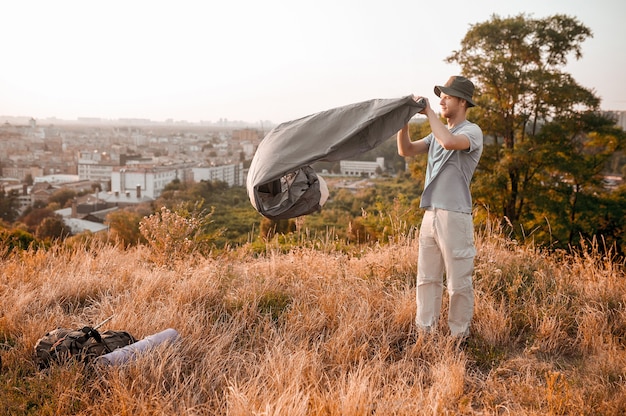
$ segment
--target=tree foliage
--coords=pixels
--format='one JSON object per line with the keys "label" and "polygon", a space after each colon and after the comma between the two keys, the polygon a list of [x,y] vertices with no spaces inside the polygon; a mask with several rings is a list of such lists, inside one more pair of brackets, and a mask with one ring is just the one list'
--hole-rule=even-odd
{"label": "tree foliage", "polygon": [[140,232],[139,225],[143,217],[144,216],[131,210],[117,210],[108,214],[106,218],[106,223],[109,227],[109,231],[112,237],[112,240],[121,244],[125,247],[136,245],[141,242],[145,243],[145,240]]}
{"label": "tree foliage", "polygon": [[0,221],[0,258],[10,254],[16,250],[27,250],[32,247],[36,247],[38,243],[37,239],[30,233],[20,228],[9,228]]}
{"label": "tree foliage", "polygon": [[71,235],[71,230],[65,224],[61,216],[57,215],[53,215],[43,219],[36,229],[36,236],[43,240],[48,240],[52,241],[57,240],[62,240]]}
{"label": "tree foliage", "polygon": [[[626,144],[626,134],[609,119],[594,113],[585,113],[574,117],[570,117],[564,122],[557,121],[547,125],[532,139],[544,144],[536,147],[542,149],[541,158],[545,167],[540,171],[534,189],[533,207],[535,212],[543,213],[558,228],[553,231],[553,236],[569,245],[578,245],[580,238],[589,238],[605,236],[611,244],[621,245],[621,238],[614,233],[615,227],[604,229],[601,225],[606,219],[614,217],[615,212],[623,212],[626,201],[621,204],[613,204],[615,191],[607,189],[604,179],[605,170],[608,162],[616,152]],[[528,221],[533,221],[529,214],[523,217]],[[624,225],[624,215],[620,224],[617,229]],[[618,217],[607,222],[615,224]]]}
{"label": "tree foliage", "polygon": [[528,135],[535,135],[540,125],[551,120],[557,115],[564,117],[577,111],[596,110],[600,101],[591,91],[580,86],[563,68],[571,55],[579,59],[582,55],[581,44],[592,32],[575,19],[564,15],[557,15],[543,19],[533,19],[525,15],[503,18],[493,15],[490,21],[473,25],[461,42],[461,48],[448,57],[448,61],[460,64],[463,73],[476,83],[479,93],[477,100],[478,106],[475,116],[485,134],[497,146],[487,153],[482,167],[487,169],[489,188],[496,187],[499,198],[494,209],[516,223],[524,209],[527,195],[524,189],[534,177],[537,166],[529,163],[531,147],[524,146]]}
{"label": "tree foliage", "polygon": [[582,58],[582,44],[593,33],[575,18],[558,14],[538,20],[526,15],[504,18],[495,15],[488,21],[473,25],[462,40],[461,47],[447,58],[448,62],[460,64],[464,75],[473,80],[477,87],[477,107],[471,110],[470,117],[481,126],[485,135],[485,149],[475,177],[473,193],[477,203],[512,224],[516,233],[524,235],[545,225],[548,233],[557,232],[545,239],[555,238],[563,245],[575,243],[579,235],[594,235],[593,221],[583,219],[595,216],[594,208],[607,194],[601,183],[602,174],[610,159],[626,142],[623,131],[615,127],[614,121],[599,113],[600,100],[591,90],[580,85],[564,69],[570,58]]}
{"label": "tree foliage", "polygon": [[48,199],[48,203],[57,203],[62,209],[70,205],[69,203],[77,194],[75,190],[65,188],[61,188],[53,193]]}
{"label": "tree foliage", "polygon": [[19,214],[17,207],[18,207],[17,198],[18,194],[17,191],[13,190],[7,192],[4,188],[0,188],[0,219],[8,223],[15,221]]}
{"label": "tree foliage", "polygon": [[19,219],[28,229],[29,232],[35,232],[37,228],[46,218],[53,217],[56,215],[53,210],[47,207],[41,208],[33,208],[26,210],[22,216]]}

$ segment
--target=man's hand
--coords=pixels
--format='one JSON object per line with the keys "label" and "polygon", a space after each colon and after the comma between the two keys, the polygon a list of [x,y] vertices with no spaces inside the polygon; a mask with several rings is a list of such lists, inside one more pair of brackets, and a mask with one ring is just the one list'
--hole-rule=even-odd
{"label": "man's hand", "polygon": [[419,114],[426,114],[427,110],[430,108],[430,104],[428,99],[426,97],[418,96],[413,96],[414,100],[417,102],[422,102],[425,104],[425,108],[423,110],[419,111]]}

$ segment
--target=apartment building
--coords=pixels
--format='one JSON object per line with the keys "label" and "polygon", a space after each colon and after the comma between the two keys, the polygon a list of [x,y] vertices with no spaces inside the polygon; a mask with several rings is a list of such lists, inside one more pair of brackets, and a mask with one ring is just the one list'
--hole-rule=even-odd
{"label": "apartment building", "polygon": [[88,159],[80,159],[77,164],[78,176],[81,180],[85,180],[100,184],[102,190],[109,190],[109,186],[114,166],[119,165],[113,162],[105,163]]}
{"label": "apartment building", "polygon": [[193,174],[192,178],[194,182],[207,181],[219,181],[227,183],[230,186],[243,186],[245,182],[243,163],[236,164],[232,164],[219,166],[203,167],[195,167],[191,169]]}
{"label": "apartment building", "polygon": [[128,194],[137,192],[149,198],[157,199],[168,184],[177,179],[184,182],[185,181],[191,180],[192,174],[189,168],[182,166],[145,166],[135,165],[133,166],[115,166],[111,174],[111,192],[119,194]]}
{"label": "apartment building", "polygon": [[365,176],[370,177],[376,176],[376,175],[385,171],[384,161],[384,157],[378,157],[375,162],[367,161],[356,161],[344,160],[340,161],[340,169],[341,175],[346,176],[356,176],[361,177]]}

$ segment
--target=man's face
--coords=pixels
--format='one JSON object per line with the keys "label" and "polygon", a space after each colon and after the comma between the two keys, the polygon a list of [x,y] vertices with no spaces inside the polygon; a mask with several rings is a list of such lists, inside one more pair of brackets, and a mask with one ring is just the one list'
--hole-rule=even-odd
{"label": "man's face", "polygon": [[448,95],[442,92],[440,95],[440,104],[442,112],[442,116],[446,118],[452,118],[457,115],[459,111],[463,111],[464,107],[460,98]]}

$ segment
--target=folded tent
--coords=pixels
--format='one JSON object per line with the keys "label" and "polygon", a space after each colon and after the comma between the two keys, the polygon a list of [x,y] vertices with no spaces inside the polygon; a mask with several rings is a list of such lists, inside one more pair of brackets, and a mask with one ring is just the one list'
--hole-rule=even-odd
{"label": "folded tent", "polygon": [[416,114],[425,107],[423,101],[417,101],[411,96],[392,99],[374,99],[331,109],[280,124],[273,129],[264,137],[254,155],[247,177],[247,190],[251,203],[260,214],[274,220],[292,218],[319,211],[326,200],[328,193],[325,182],[310,165],[318,161],[335,161],[352,157],[371,150],[388,139],[399,130]]}

